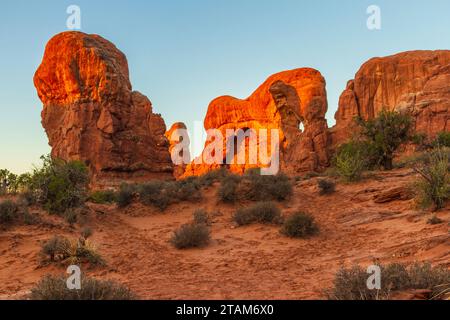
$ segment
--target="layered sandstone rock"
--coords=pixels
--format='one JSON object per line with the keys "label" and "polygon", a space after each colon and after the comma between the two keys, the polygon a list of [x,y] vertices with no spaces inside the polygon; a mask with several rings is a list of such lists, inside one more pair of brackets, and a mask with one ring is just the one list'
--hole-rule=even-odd
{"label": "layered sandstone rock", "polygon": [[78,32],[64,32],[53,37],[47,44],[43,60],[34,77],[34,83],[40,98],[44,105],[42,113],[42,123],[47,133],[52,151],[52,156],[66,160],[83,160],[90,166],[94,185],[109,184],[123,180],[135,180],[159,177],[170,177],[173,169],[168,149],[169,145],[165,136],[166,126],[161,116],[153,113],[151,103],[148,98],[136,91],[132,91],[126,57],[110,42],[97,35],[90,35]]}
{"label": "layered sandstone rock", "polygon": [[[328,139],[327,126],[325,115],[327,110],[326,85],[325,81],[321,74],[316,70],[308,68],[302,68],[275,74],[268,78],[249,98],[242,100],[228,96],[219,97],[211,102],[204,122],[205,130],[218,129],[224,138],[223,145],[223,153],[217,157],[221,159],[233,158],[232,162],[225,165],[233,172],[240,173],[251,167],[263,166],[258,156],[258,163],[254,164],[249,159],[249,140],[242,141],[242,145],[236,146],[240,142],[235,140],[235,147],[230,149],[226,142],[227,130],[240,130],[247,132],[254,130],[258,133],[260,129],[268,129],[268,135],[267,140],[259,136],[258,143],[258,149],[263,141],[267,143],[269,155],[274,153],[271,147],[271,129],[279,129],[280,163],[281,169],[288,173],[312,171],[321,169],[328,165],[328,154],[327,149]],[[198,175],[223,166],[220,164],[207,164],[208,160],[211,156],[209,147],[213,141],[208,141],[202,155],[186,168],[186,175]],[[237,158],[239,148],[243,148],[247,151],[244,165]],[[299,128],[303,125],[304,130]]]}
{"label": "layered sandstone rock", "polygon": [[[175,178],[180,178],[185,173],[186,165],[190,162],[191,156],[189,150],[189,137],[187,133],[187,129],[186,125],[182,122],[178,122],[173,124],[169,130],[165,134],[165,135],[169,142],[169,149],[174,167],[174,171],[173,173]],[[181,147],[177,148],[181,142],[185,142],[186,147]],[[188,141],[184,141],[185,138]]]}
{"label": "layered sandstone rock", "polygon": [[392,56],[381,58],[374,58],[365,63],[356,74],[355,79],[349,82],[346,89],[342,94],[340,98],[338,110],[335,116],[337,125],[332,129],[333,145],[341,143],[350,137],[354,125],[352,121],[355,116],[360,116],[366,120],[375,117],[382,109],[393,110],[406,110],[412,113],[415,120],[415,130],[419,133],[424,133],[432,139],[439,132],[450,130],[450,51],[413,51],[396,54]]}

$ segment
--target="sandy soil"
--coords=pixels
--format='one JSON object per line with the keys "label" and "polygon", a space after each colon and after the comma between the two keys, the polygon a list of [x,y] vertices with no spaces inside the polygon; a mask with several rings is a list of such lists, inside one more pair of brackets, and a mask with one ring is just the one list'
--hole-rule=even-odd
{"label": "sandy soil", "polygon": [[[323,299],[323,290],[330,287],[335,273],[342,265],[349,266],[356,263],[366,267],[375,260],[383,262],[400,262],[429,261],[436,265],[450,266],[450,236],[449,232],[450,210],[449,205],[437,215],[446,222],[433,226],[426,223],[432,214],[415,210],[413,200],[403,201],[399,200],[383,204],[376,204],[373,200],[374,196],[389,189],[411,183],[413,175],[410,170],[404,169],[386,173],[380,172],[361,182],[349,185],[338,183],[336,193],[328,196],[318,196],[317,178],[296,183],[294,195],[291,200],[279,205],[285,215],[301,210],[311,213],[319,224],[321,232],[318,236],[305,240],[293,240],[280,235],[278,226],[258,225],[237,228],[230,219],[237,206],[219,204],[216,196],[217,184],[203,191],[203,201],[197,204],[187,203],[172,206],[162,213],[155,209],[135,204],[125,210],[118,210],[115,206],[90,204],[91,212],[88,224],[95,231],[92,240],[109,265],[102,269],[84,270],[87,274],[100,278],[117,280],[127,285],[142,299]],[[41,242],[56,234],[78,237],[79,228],[73,229],[60,219],[42,214],[48,223],[38,226],[16,226],[0,232],[0,299],[24,298],[34,284],[45,274],[64,274],[64,267],[56,266],[41,267],[39,253]],[[192,213],[197,208],[203,208],[215,213],[211,229],[213,242],[207,248],[178,251],[170,245],[169,240],[174,230],[192,219]]]}

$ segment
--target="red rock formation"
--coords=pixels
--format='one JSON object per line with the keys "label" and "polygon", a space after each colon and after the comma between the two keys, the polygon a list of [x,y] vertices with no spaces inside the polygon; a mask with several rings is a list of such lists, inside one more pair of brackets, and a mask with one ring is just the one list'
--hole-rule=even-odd
{"label": "red rock formation", "polygon": [[[189,146],[186,148],[181,148],[177,149],[176,147],[183,141],[184,137],[189,138],[187,134],[187,128],[185,124],[181,122],[178,122],[173,124],[169,130],[164,134],[169,141],[170,146],[169,150],[173,160],[176,156],[177,158],[174,162],[174,178],[180,178],[184,174],[187,162],[188,164],[191,158],[189,150]],[[177,164],[177,161],[180,161],[183,160],[181,163]],[[189,140],[185,142],[189,145]]]}
{"label": "red rock formation", "polygon": [[[307,68],[282,72],[271,76],[248,98],[244,100],[237,99],[229,96],[219,97],[210,103],[204,123],[205,129],[219,129],[225,138],[227,129],[239,130],[280,129],[281,170],[290,173],[318,170],[328,165],[327,140],[328,142],[327,126],[325,115],[327,108],[325,81],[321,74],[316,70]],[[193,163],[186,168],[186,175],[197,175],[221,167],[217,164],[197,164]],[[245,169],[261,165],[260,163],[253,165],[246,163],[244,165],[232,164],[228,166],[233,172],[242,173]],[[205,153],[209,143],[207,142],[202,156],[203,160],[209,156]],[[225,158],[228,151],[224,143],[224,149],[222,157]],[[304,129],[303,133],[299,128],[302,122]]]}
{"label": "red rock formation", "polygon": [[135,180],[159,177],[171,177],[172,165],[168,149],[168,142],[164,135],[166,128],[164,121],[161,116],[153,113],[151,102],[143,95],[132,90],[126,57],[110,42],[97,35],[90,35],[78,32],[64,32],[53,37],[47,44],[43,60],[34,77],[34,83],[40,98],[44,105],[42,113],[42,123],[47,133],[52,151],[52,156],[66,160],[83,160],[88,164],[91,170],[94,185],[110,184],[122,180]]}
{"label": "red rock formation", "polygon": [[338,111],[335,116],[337,125],[331,130],[334,144],[341,143],[350,137],[353,117],[360,116],[365,119],[374,118],[384,107],[388,110],[409,110],[415,119],[415,131],[426,134],[432,138],[439,132],[450,131],[450,51],[413,51],[396,54],[392,56],[381,58],[374,58],[365,63],[357,73],[354,80],[350,81],[340,98]]}

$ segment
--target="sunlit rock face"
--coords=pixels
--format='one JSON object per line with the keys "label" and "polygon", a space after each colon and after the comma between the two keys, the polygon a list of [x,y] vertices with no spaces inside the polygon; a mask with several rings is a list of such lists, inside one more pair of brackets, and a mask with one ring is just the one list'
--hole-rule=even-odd
{"label": "sunlit rock face", "polygon": [[66,160],[82,160],[90,166],[93,185],[113,184],[125,180],[142,180],[150,178],[160,178],[171,177],[173,166],[170,158],[168,141],[165,137],[166,126],[161,116],[153,113],[151,101],[139,92],[133,91],[129,78],[128,64],[125,55],[110,42],[97,35],[90,35],[79,32],[64,32],[53,37],[47,44],[42,62],[34,76],[34,83],[38,94],[44,105],[42,113],[42,124],[46,131],[52,151],[52,156]]}
{"label": "sunlit rock face", "polygon": [[[174,165],[174,170],[173,174],[175,178],[179,178],[183,176],[186,166],[190,161],[191,157],[189,147],[189,136],[187,132],[187,126],[182,122],[178,122],[173,124],[169,130],[165,134],[165,135],[169,142],[169,149]],[[185,146],[179,146],[184,142]],[[182,140],[186,138],[186,141]]]}
{"label": "sunlit rock face", "polygon": [[432,138],[439,132],[450,131],[450,51],[410,51],[382,58],[374,58],[365,63],[356,74],[355,79],[348,82],[347,87],[340,98],[338,111],[335,116],[336,126],[331,130],[332,140],[334,145],[341,143],[348,139],[354,131],[353,117],[360,116],[366,120],[374,117],[382,110],[406,110],[412,113],[415,120],[415,132],[423,133]]}
{"label": "sunlit rock face", "polygon": [[[323,169],[328,165],[328,153],[327,149],[328,139],[327,126],[325,115],[327,110],[326,83],[319,71],[308,68],[301,68],[271,75],[249,98],[243,100],[228,96],[219,97],[210,103],[204,122],[205,130],[218,129],[226,141],[227,130],[241,130],[245,132],[253,131],[258,133],[260,129],[268,129],[267,140],[259,136],[258,143],[258,150],[262,142],[266,144],[269,157],[273,152],[271,129],[277,129],[279,133],[280,169],[287,173],[305,172]],[[257,163],[250,162],[249,143],[248,138],[240,142],[235,140],[235,148],[230,148],[223,140],[223,151],[219,158],[228,159],[233,157],[233,161],[226,164],[207,164],[204,160],[211,157],[209,146],[215,141],[207,141],[202,155],[187,166],[185,175],[199,175],[224,166],[236,173],[242,173],[248,168],[268,166],[258,156]],[[239,148],[245,149],[245,162],[238,161]]]}

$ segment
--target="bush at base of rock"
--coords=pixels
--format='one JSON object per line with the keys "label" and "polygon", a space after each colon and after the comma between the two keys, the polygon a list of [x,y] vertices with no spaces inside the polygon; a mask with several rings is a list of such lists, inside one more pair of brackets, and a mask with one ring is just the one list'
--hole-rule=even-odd
{"label": "bush at base of rock", "polygon": [[259,169],[254,169],[247,172],[242,176],[237,176],[231,175],[225,178],[221,181],[221,185],[218,192],[218,196],[221,201],[227,203],[233,203],[238,200],[261,201],[283,201],[287,199],[292,195],[293,189],[292,184],[288,177],[284,174],[272,175],[261,175]]}
{"label": "bush at base of rock", "polygon": [[117,197],[115,192],[111,190],[104,190],[102,191],[96,191],[91,193],[88,200],[94,203],[101,204],[109,204],[115,202]]}

